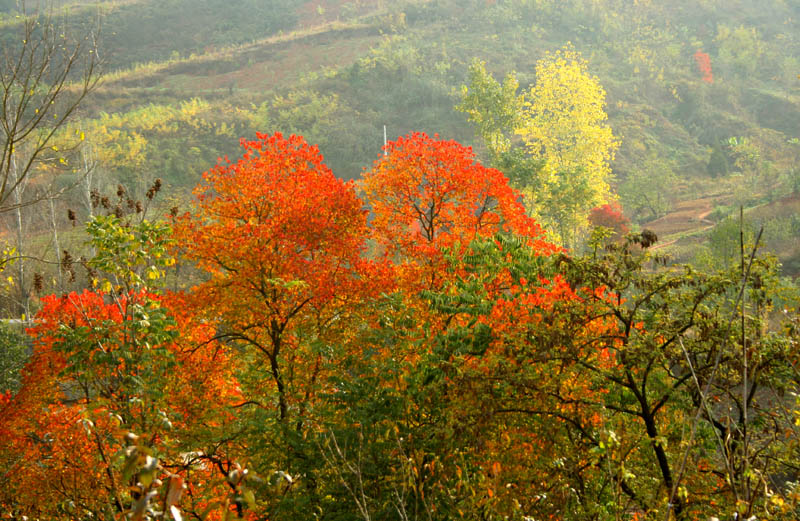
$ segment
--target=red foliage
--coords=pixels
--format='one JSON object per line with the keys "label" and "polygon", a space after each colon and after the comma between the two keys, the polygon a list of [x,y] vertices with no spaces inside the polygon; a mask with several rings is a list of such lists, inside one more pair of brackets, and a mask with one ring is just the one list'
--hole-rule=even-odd
{"label": "red foliage", "polygon": [[[35,326],[28,331],[35,341],[33,353],[23,372],[21,390],[13,396],[0,397],[0,465],[12,479],[0,485],[0,511],[5,507],[48,518],[64,497],[71,498],[89,511],[100,512],[112,497],[122,497],[126,484],[119,481],[116,456],[123,448],[122,434],[129,430],[145,435],[158,446],[160,459],[178,473],[188,441],[196,441],[198,432],[206,432],[216,424],[231,420],[229,406],[241,400],[237,383],[227,356],[212,339],[213,331],[208,324],[192,323],[182,314],[173,314],[180,333],[176,341],[162,346],[151,346],[142,342],[136,347],[130,334],[131,320],[139,320],[130,312],[131,306],[140,306],[144,299],[160,299],[156,296],[138,292],[113,301],[106,294],[88,291],[60,296],[50,295],[42,299],[43,309],[37,314]],[[142,370],[115,353],[138,348],[149,351],[163,346],[175,362],[173,370],[159,376],[161,401],[134,406],[125,389],[117,385],[126,376]],[[171,430],[154,424],[137,424],[138,418],[147,416],[148,407],[160,409],[174,422]],[[72,359],[75,354],[85,355],[86,366],[75,372]],[[69,339],[74,332],[86,333],[85,340],[74,346]],[[184,306],[179,299],[173,298],[166,305]],[[191,478],[196,485],[199,476],[196,471]],[[172,446],[179,441],[185,445]]]}
{"label": "red foliage", "polygon": [[694,58],[697,65],[699,71],[703,76],[703,81],[707,83],[713,83],[713,76],[711,62],[709,55],[705,53],[698,49],[694,55]]}
{"label": "red foliage", "polygon": [[594,226],[602,226],[614,230],[619,237],[629,232],[630,221],[622,212],[622,208],[618,202],[613,202],[597,207],[591,210],[589,218],[590,223]]}
{"label": "red foliage", "polygon": [[[387,255],[409,268],[416,266],[431,272],[438,271],[443,250],[457,246],[463,249],[477,236],[488,237],[500,231],[507,231],[530,239],[531,244],[543,253],[555,252],[555,247],[543,240],[544,233],[538,224],[526,214],[519,194],[508,185],[508,179],[498,170],[486,167],[477,162],[473,150],[454,141],[446,141],[420,133],[413,133],[387,144],[387,155],[381,157],[369,172],[364,174],[362,187],[367,201],[374,213],[372,235],[375,241],[384,248]],[[418,270],[410,269],[409,276],[419,279]]]}
{"label": "red foliage", "polygon": [[[363,329],[376,311],[364,304],[396,288],[386,269],[390,262],[409,306],[401,312],[415,318],[414,342],[382,342],[374,348],[392,361],[405,360],[410,371],[447,327],[468,327],[471,320],[492,330],[491,344],[480,356],[464,353],[454,386],[463,370],[464,395],[481,378],[530,369],[516,351],[518,347],[535,348],[530,329],[540,324],[586,339],[610,326],[599,319],[573,327],[578,312],[563,312],[571,306],[583,306],[583,300],[559,274],[519,278],[498,231],[521,237],[536,255],[548,255],[560,250],[544,240],[544,231],[526,213],[519,196],[500,171],[478,164],[471,148],[416,132],[389,144],[386,152],[364,176],[362,187],[374,216],[369,226],[365,206],[352,184],[336,179],[319,153],[301,137],[258,134],[256,141],[242,141],[244,156],[236,162],[223,161],[204,175],[205,182],[195,190],[194,212],[175,219],[177,244],[208,276],[188,294],[151,295],[141,292],[117,299],[95,292],[46,297],[32,333],[37,343],[24,375],[22,391],[14,396],[0,394],[0,468],[11,469],[16,480],[0,491],[0,510],[7,505],[45,519],[63,497],[77,498],[88,511],[99,511],[113,493],[129,493],[110,454],[123,454],[122,432],[135,431],[155,447],[162,465],[188,486],[180,507],[194,515],[217,503],[208,520],[234,506],[215,499],[227,495],[233,461],[248,459],[247,437],[221,435],[248,412],[240,406],[275,403],[277,418],[299,434],[312,431],[320,394],[331,390],[332,377],[348,357],[321,355],[320,344],[341,345],[357,354],[364,346]],[[483,285],[482,299],[489,305],[480,315],[440,313],[418,294],[420,288],[455,292],[465,280]],[[152,345],[129,325],[136,317],[130,306],[146,301],[169,316],[159,323],[171,333]],[[517,426],[512,432],[522,444],[503,461],[509,473],[523,473],[529,447],[544,444],[545,434]],[[476,270],[469,266],[470,241],[493,237],[500,251],[497,263]],[[625,233],[629,225],[617,202],[592,210],[591,222]],[[149,371],[148,388],[134,403],[120,383],[138,372]],[[487,453],[476,455],[499,476],[504,445],[489,441]],[[571,382],[563,395],[578,402],[593,392],[588,383]],[[217,342],[219,332],[252,350],[257,359]],[[580,356],[600,358],[600,368],[614,363],[609,351],[587,348]],[[247,363],[262,371],[263,380],[237,382]],[[558,385],[557,373],[533,368],[527,375]],[[387,261],[371,262],[364,256],[370,238]],[[143,360],[170,361],[160,365],[137,364],[135,355],[143,348],[154,355]],[[173,425],[168,431],[146,414],[163,413]],[[265,422],[266,415],[259,409],[252,418]],[[589,418],[580,421],[597,428],[599,421]],[[75,372],[75,359],[85,362]],[[603,289],[591,293],[604,299]]]}
{"label": "red foliage", "polygon": [[[106,490],[109,483],[94,459],[98,449],[112,452],[118,450],[92,437],[84,426],[90,415],[108,420],[108,415],[95,413],[81,397],[76,383],[59,376],[68,365],[67,353],[56,349],[60,325],[69,328],[87,327],[92,316],[102,320],[117,321],[120,315],[116,309],[104,306],[102,296],[88,292],[79,295],[74,293],[62,297],[50,296],[43,299],[43,308],[37,316],[37,325],[28,331],[36,340],[31,358],[23,371],[21,390],[0,407],[0,463],[15,479],[0,488],[0,505],[14,505],[26,512],[45,512],[60,493],[93,504],[91,490]],[[104,429],[106,425],[95,425],[96,430]]]}
{"label": "red foliage", "polygon": [[220,311],[232,312],[242,319],[262,323],[266,315],[283,322],[297,315],[301,308],[324,308],[348,292],[362,289],[358,271],[366,268],[362,256],[367,235],[366,211],[352,184],[337,179],[325,164],[317,147],[308,145],[302,137],[293,135],[287,138],[277,133],[271,136],[260,133],[255,141],[242,140],[244,157],[235,163],[221,163],[204,174],[205,182],[196,188],[196,208],[193,215],[187,214],[177,222],[176,236],[190,258],[211,275],[211,280],[197,288],[196,297]]}
{"label": "red foliage", "polygon": [[209,274],[208,279],[194,288],[188,302],[197,314],[214,323],[222,319],[235,338],[262,354],[271,366],[271,379],[278,396],[280,420],[302,409],[314,398],[317,387],[325,382],[320,355],[304,342],[300,331],[311,328],[326,339],[336,334],[347,334],[346,325],[362,300],[381,294],[391,282],[381,264],[368,261],[363,255],[367,237],[367,212],[352,183],[338,180],[325,164],[317,146],[311,146],[300,136],[258,134],[254,141],[241,140],[245,155],[236,162],[222,162],[204,174],[205,182],[196,188],[195,210],[179,219],[175,227],[177,241],[187,256]]}

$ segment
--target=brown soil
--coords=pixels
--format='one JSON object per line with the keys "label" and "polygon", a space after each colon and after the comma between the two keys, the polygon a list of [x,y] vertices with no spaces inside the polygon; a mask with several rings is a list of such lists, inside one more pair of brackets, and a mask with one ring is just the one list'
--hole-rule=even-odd
{"label": "brown soil", "polygon": [[303,73],[347,65],[366,52],[380,40],[380,33],[374,28],[366,26],[339,27],[335,24],[326,24],[297,33],[273,37],[234,49],[213,52],[200,57],[169,65],[154,72],[124,78],[115,82],[114,88],[151,87],[159,86],[181,91],[195,92],[233,87],[257,91],[266,90],[295,82]]}
{"label": "brown soil", "polygon": [[778,217],[800,213],[800,193],[787,196],[771,203],[754,209],[748,214],[763,219]]}
{"label": "brown soil", "polygon": [[714,223],[705,218],[713,211],[714,204],[718,199],[718,197],[705,197],[681,202],[675,205],[672,211],[663,217],[647,223],[643,225],[643,228],[650,229],[660,236],[667,236],[677,233],[681,233],[713,225]]}
{"label": "brown soil", "polygon": [[669,240],[668,236],[690,232],[706,230],[712,228],[715,223],[707,218],[713,211],[715,204],[725,201],[725,196],[716,195],[703,197],[677,203],[671,212],[660,218],[642,225],[642,229],[648,229],[654,232],[663,241],[656,244],[653,249],[665,248],[675,243],[678,239]]}
{"label": "brown soil", "polygon": [[202,70],[198,70],[191,80],[194,89],[211,89],[234,85],[238,88],[257,90],[273,88],[295,81],[304,72],[321,70],[327,67],[337,67],[349,64],[358,56],[368,51],[379,39],[379,33],[369,28],[331,31],[277,44],[267,45],[251,49],[232,60],[235,64],[234,70],[211,74],[202,75]]}
{"label": "brown soil", "polygon": [[[707,219],[716,204],[725,204],[729,202],[729,195],[721,194],[682,202],[677,204],[673,210],[665,216],[642,225],[642,229],[653,230],[661,240],[652,249],[659,249],[668,247],[683,239],[692,240],[684,234],[711,229],[716,223]],[[748,216],[762,220],[794,214],[800,214],[800,194],[793,194],[768,204],[753,208],[746,212]],[[800,247],[790,246],[786,251],[778,252],[780,258],[793,256],[795,251],[800,251]],[[669,238],[676,234],[683,234],[676,238]]]}

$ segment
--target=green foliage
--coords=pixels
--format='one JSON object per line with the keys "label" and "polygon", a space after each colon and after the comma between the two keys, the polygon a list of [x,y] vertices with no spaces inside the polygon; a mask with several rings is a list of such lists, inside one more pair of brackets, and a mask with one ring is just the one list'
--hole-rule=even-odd
{"label": "green foliage", "polygon": [[380,69],[387,72],[398,75],[413,73],[420,74],[422,65],[422,57],[418,48],[407,36],[390,36],[383,39],[379,45],[371,49],[368,55],[359,60],[359,67],[365,70]]}
{"label": "green foliage", "polygon": [[718,177],[724,177],[729,174],[730,170],[729,162],[727,156],[722,147],[718,144],[712,147],[712,152],[707,166],[707,170],[710,175],[715,178]]}
{"label": "green foliage", "polygon": [[657,157],[651,156],[643,161],[639,167],[629,173],[619,186],[618,192],[624,205],[635,219],[642,221],[656,219],[666,214],[671,207],[672,199],[670,192],[678,181],[673,165],[669,162]]}
{"label": "green foliage", "polygon": [[[70,370],[83,379],[82,374],[113,374],[119,370],[121,360],[129,372],[131,368],[148,369],[144,372],[134,371],[119,375],[115,384],[142,401],[147,394],[155,393],[157,400],[163,398],[157,381],[172,367],[171,355],[165,345],[177,335],[173,328],[175,323],[161,304],[150,294],[164,279],[164,270],[175,262],[169,251],[171,246],[171,228],[163,221],[151,222],[145,219],[138,222],[126,221],[112,214],[107,216],[96,216],[87,223],[86,230],[95,255],[86,263],[95,275],[91,283],[110,296],[122,316],[118,319],[110,317],[83,326],[63,329],[60,348],[69,354]],[[98,385],[102,388],[107,382],[90,382],[86,386]],[[102,347],[99,354],[93,350],[98,344]]]}
{"label": "green foliage", "polygon": [[[358,158],[367,157],[375,149],[369,146],[371,142],[376,145],[378,135],[375,131],[376,127],[361,119],[356,111],[348,104],[348,100],[343,100],[336,94],[324,95],[315,90],[298,88],[283,95],[276,95],[272,100],[264,102],[253,110],[242,114],[249,120],[250,127],[256,132],[280,132],[286,135],[302,135],[318,146],[328,162],[336,167],[338,172],[346,177],[355,177],[360,167]],[[372,140],[364,139],[369,132],[375,133]]]}
{"label": "green foliage", "polygon": [[97,118],[87,119],[65,130],[62,140],[68,143],[83,137],[91,152],[91,159],[96,162],[96,167],[107,173],[105,182],[111,184],[115,178],[129,186],[144,190],[147,182],[144,171],[145,164],[153,171],[163,172],[164,178],[179,185],[196,181],[197,172],[202,171],[208,163],[223,155],[235,146],[237,138],[248,125],[247,112],[234,110],[230,105],[214,103],[198,98],[193,98],[173,104],[151,104],[138,107],[126,112],[102,113]]}
{"label": "green foliage", "polygon": [[755,236],[752,223],[746,220],[742,224],[738,217],[729,216],[715,226],[709,236],[709,246],[716,262],[726,267],[730,267],[741,264],[740,232],[743,234],[744,248],[748,248],[753,243]]}
{"label": "green foliage", "polygon": [[486,71],[485,62],[475,59],[469,67],[468,84],[462,86],[460,95],[461,103],[454,108],[468,115],[468,119],[476,128],[477,134],[482,138],[495,163],[501,154],[510,152],[511,147],[511,132],[519,127],[521,122],[524,99],[523,95],[517,94],[519,84],[514,73],[508,73],[503,83],[499,83]]}
{"label": "green foliage", "polygon": [[166,426],[170,421],[160,410],[160,404],[166,397],[163,382],[164,376],[174,368],[174,358],[165,344],[175,338],[174,321],[156,300],[136,295],[129,295],[115,300],[121,315],[121,320],[113,318],[90,318],[84,326],[63,327],[55,348],[68,356],[68,367],[63,376],[77,383],[78,396],[85,399],[94,398],[101,402],[112,402],[121,398],[131,401],[119,411],[119,405],[109,403],[109,407],[117,410],[125,424],[147,429],[151,421]]}
{"label": "green foliage", "polygon": [[16,331],[13,325],[4,323],[0,324],[0,394],[9,393],[13,394],[18,391],[21,381],[21,371],[27,362],[29,357],[30,350],[27,337]]}
{"label": "green foliage", "polygon": [[165,269],[175,264],[175,260],[170,254],[170,248],[172,243],[170,226],[163,221],[151,221],[144,219],[139,222],[127,222],[113,214],[106,216],[96,216],[87,223],[87,232],[89,236],[89,243],[96,252],[93,258],[88,261],[88,266],[105,274],[105,279],[96,277],[91,281],[93,286],[100,285],[105,292],[115,291],[122,294],[158,285],[165,278]]}
{"label": "green foliage", "polygon": [[[582,520],[637,510],[647,518],[662,519],[670,502],[677,520],[716,515],[723,511],[763,512],[773,507],[772,497],[755,491],[763,473],[779,472],[784,462],[767,462],[758,458],[756,444],[769,438],[771,407],[749,398],[748,451],[724,452],[715,441],[729,437],[742,446],[741,416],[723,409],[704,409],[704,400],[733,404],[741,381],[741,345],[730,328],[738,310],[739,268],[705,274],[684,266],[663,267],[661,258],[650,255],[636,243],[647,244],[646,236],[633,236],[627,243],[600,246],[587,256],[541,258],[512,237],[499,236],[472,244],[468,255],[448,257],[459,277],[440,291],[423,292],[433,312],[447,318],[445,329],[434,338],[434,347],[411,369],[401,408],[386,399],[387,390],[374,394],[355,392],[353,384],[340,387],[351,412],[366,407],[411,411],[412,422],[382,416],[382,421],[399,422],[393,437],[391,428],[371,430],[376,417],[359,417],[348,463],[369,459],[370,450],[421,455],[418,460],[439,468],[438,473],[415,473],[417,491],[444,516],[453,511],[466,518],[479,513],[487,519],[521,516],[545,517],[552,512],[568,512],[567,519]],[[745,293],[747,305],[746,334],[753,353],[748,385],[781,388],[792,345],[790,338],[763,332],[778,285],[775,263],[756,258]],[[518,333],[492,313],[493,306],[514,302],[513,294],[529,280],[553,279],[559,271],[586,301],[561,300],[552,310],[535,307],[542,320],[523,325]],[[382,458],[383,472],[374,468],[363,485],[370,506],[385,505],[391,492],[379,486],[404,471]],[[390,321],[387,315],[379,336],[399,354],[413,335],[414,320]],[[548,491],[531,500],[521,492],[532,479]],[[709,469],[732,480],[723,493],[707,475]],[[593,317],[607,317],[615,325],[611,330],[593,329]],[[513,502],[495,496],[498,473]],[[730,474],[745,464],[758,469],[746,477]],[[531,438],[541,442],[525,451],[512,441],[516,435],[522,445]],[[486,290],[499,284],[509,289],[496,298]],[[368,358],[358,364],[357,374],[368,374]],[[424,425],[424,431],[407,430],[410,425]],[[498,448],[499,454],[487,454],[488,447]],[[585,288],[605,288],[590,295]],[[787,493],[784,511],[791,515]],[[369,387],[370,378],[355,381]],[[497,468],[487,463],[497,457]],[[736,501],[741,492],[747,501]]]}
{"label": "green foliage", "polygon": [[741,26],[734,28],[721,24],[717,28],[717,33],[715,41],[718,45],[718,58],[736,73],[740,75],[754,74],[760,67],[761,59],[764,53],[764,45],[755,27]]}

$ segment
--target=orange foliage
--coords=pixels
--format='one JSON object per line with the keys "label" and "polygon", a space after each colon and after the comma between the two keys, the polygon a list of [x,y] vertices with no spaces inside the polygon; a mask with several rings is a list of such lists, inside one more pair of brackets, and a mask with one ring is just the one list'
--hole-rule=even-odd
{"label": "orange foliage", "polygon": [[210,275],[210,279],[193,289],[191,300],[198,312],[216,321],[221,319],[231,331],[230,338],[255,348],[266,358],[278,397],[280,418],[285,419],[290,404],[306,401],[314,392],[314,382],[319,381],[320,361],[318,355],[304,352],[300,330],[307,335],[348,334],[346,318],[357,310],[359,302],[371,295],[376,295],[390,283],[381,266],[363,259],[367,234],[367,213],[352,184],[337,179],[325,164],[316,146],[309,146],[301,136],[273,135],[258,134],[257,140],[241,142],[245,155],[235,163],[223,162],[204,174],[205,182],[195,190],[196,200],[194,212],[181,217],[176,224],[176,236],[187,257]]}
{"label": "orange foliage", "polygon": [[67,353],[56,349],[60,323],[73,327],[85,327],[95,313],[98,319],[114,321],[119,319],[119,311],[104,305],[102,296],[88,292],[81,295],[71,294],[62,298],[51,296],[43,299],[44,308],[37,317],[37,326],[30,330],[36,341],[33,354],[23,373],[21,390],[0,409],[0,454],[18,456],[3,463],[12,479],[0,495],[0,505],[11,506],[29,514],[45,514],[60,497],[74,498],[83,502],[88,510],[102,507],[95,499],[96,491],[108,491],[111,485],[100,467],[96,463],[99,451],[112,453],[119,448],[110,446],[107,439],[92,437],[85,421],[102,420],[105,424],[95,425],[95,429],[107,429],[111,422],[103,409],[98,410],[88,404],[75,382],[65,381],[59,376],[67,365]]}
{"label": "orange foliage", "polygon": [[544,233],[536,222],[526,215],[520,195],[509,186],[507,178],[498,170],[486,167],[478,163],[472,149],[453,141],[446,141],[420,133],[413,133],[387,144],[387,154],[376,161],[371,171],[364,173],[362,187],[366,200],[374,213],[371,235],[390,258],[405,266],[404,278],[413,286],[422,281],[430,283],[442,268],[442,250],[457,246],[463,251],[475,237],[489,237],[502,230],[531,239],[540,251],[554,251],[554,247],[542,240]]}
{"label": "orange foliage", "polygon": [[[125,432],[133,431],[155,442],[163,463],[172,463],[172,471],[182,472],[180,452],[188,450],[187,443],[197,443],[198,427],[207,430],[211,421],[225,421],[227,407],[239,399],[238,388],[226,356],[211,342],[207,326],[192,324],[183,316],[178,316],[179,340],[166,346],[148,346],[143,338],[139,349],[164,348],[176,358],[171,373],[159,375],[164,401],[136,405],[129,391],[120,384],[126,376],[147,368],[132,367],[121,354],[115,361],[115,353],[122,350],[121,341],[134,341],[120,332],[130,318],[129,307],[156,296],[141,294],[129,295],[114,302],[103,293],[85,291],[60,297],[52,295],[42,299],[43,307],[29,333],[35,340],[33,355],[24,370],[20,392],[0,402],[0,460],[11,479],[0,493],[0,506],[31,515],[50,516],[67,497],[74,502],[78,511],[99,513],[109,504],[118,510],[124,506],[128,484],[121,482],[118,465]],[[174,423],[170,429],[147,420],[147,408],[160,410]],[[75,370],[70,357],[80,353],[88,362],[85,369]],[[70,345],[69,335],[82,330],[88,335],[79,345]],[[195,481],[204,473],[195,471],[192,476]],[[102,358],[113,363],[97,362]],[[88,352],[77,352],[95,346]]]}
{"label": "orange foliage", "polygon": [[713,83],[713,76],[711,63],[710,56],[698,49],[694,55],[694,58],[697,65],[699,71],[703,76],[703,81],[707,83]]}
{"label": "orange foliage", "polygon": [[[548,241],[502,173],[477,162],[471,148],[416,132],[397,140],[364,176],[362,188],[373,215],[371,222],[353,183],[336,179],[317,150],[300,137],[258,134],[255,141],[242,140],[243,157],[235,162],[223,161],[204,174],[192,211],[175,220],[176,244],[208,277],[186,294],[130,294],[116,301],[96,292],[46,298],[33,330],[37,345],[17,396],[0,395],[0,463],[16,476],[9,490],[0,492],[0,505],[45,518],[64,497],[79,498],[87,511],[101,510],[103,500],[128,488],[119,481],[119,464],[108,457],[124,448],[121,433],[132,429],[152,440],[165,467],[187,481],[181,509],[197,517],[211,505],[210,519],[221,519],[232,505],[217,499],[237,487],[224,479],[236,461],[253,457],[245,439],[224,436],[226,426],[245,418],[245,402],[266,409],[275,405],[275,417],[303,435],[321,390],[332,391],[329,376],[346,374],[335,357],[320,354],[319,344],[343,351],[365,349],[356,339],[371,320],[368,304],[399,287],[405,300],[398,324],[413,316],[402,342],[375,342],[374,352],[402,365],[382,383],[404,391],[418,375],[417,364],[451,330],[475,338],[481,349],[460,351],[442,360],[444,396],[458,397],[448,415],[458,429],[474,429],[481,439],[462,451],[485,470],[483,505],[511,512],[517,497],[535,505],[544,486],[541,470],[559,456],[557,442],[573,443],[565,433],[565,423],[592,431],[602,428],[602,410],[584,404],[599,402],[596,384],[568,366],[567,359],[609,370],[616,363],[614,345],[595,350],[592,339],[613,334],[613,319],[585,318],[589,303],[616,297],[602,288],[573,289],[561,275],[519,271],[560,250]],[[168,311],[174,339],[151,347],[143,337],[127,349],[163,349],[171,370],[155,376],[154,403],[132,404],[127,390],[112,385],[142,370],[115,351],[132,337],[119,333],[132,316],[127,307],[152,300]],[[443,299],[462,291],[482,304],[478,312],[437,309],[421,290],[439,291]],[[497,248],[489,263],[469,265],[470,242],[481,237]],[[498,232],[517,235],[526,245],[519,266]],[[174,425],[169,430],[145,420],[147,409],[163,411]],[[221,337],[252,349],[258,362],[218,342]],[[85,327],[86,340],[79,346],[64,345],[69,333]],[[80,372],[68,371],[77,348],[88,363]],[[237,381],[237,375],[256,368],[264,381]],[[378,262],[365,257],[369,237],[380,251]],[[81,393],[83,379],[92,379],[95,391]],[[586,461],[574,461],[575,467],[586,468]],[[391,323],[391,310],[380,317]]]}
{"label": "orange foliage", "polygon": [[[279,321],[288,320],[306,305],[322,308],[343,294],[342,287],[357,285],[356,269],[363,265],[361,257],[366,235],[366,214],[352,184],[339,181],[325,164],[316,146],[310,146],[299,136],[284,137],[279,133],[271,136],[259,134],[257,140],[241,142],[245,156],[235,163],[221,163],[204,174],[205,183],[195,189],[197,200],[194,215],[186,215],[178,223],[176,234],[188,256],[211,275],[211,282],[202,285],[205,302],[210,303],[218,299],[230,304],[230,295],[235,294],[242,314],[263,312],[274,315]],[[254,309],[248,309],[242,299],[253,299]]]}

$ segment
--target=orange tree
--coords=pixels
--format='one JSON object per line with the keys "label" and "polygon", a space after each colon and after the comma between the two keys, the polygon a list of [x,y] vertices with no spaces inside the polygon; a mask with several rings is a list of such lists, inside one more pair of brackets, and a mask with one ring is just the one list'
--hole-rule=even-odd
{"label": "orange tree", "polygon": [[[51,518],[110,518],[123,514],[135,519],[158,519],[175,512],[196,510],[199,504],[209,511],[224,512],[226,496],[242,494],[243,483],[227,486],[225,478],[233,464],[214,424],[231,418],[230,405],[241,400],[226,358],[210,340],[208,328],[171,312],[171,302],[160,295],[159,281],[172,260],[167,254],[170,230],[164,222],[134,221],[111,215],[92,219],[87,228],[96,255],[86,263],[93,283],[103,289],[43,298],[43,307],[29,333],[34,340],[34,352],[24,372],[20,391],[2,402],[0,457],[5,464],[0,505],[5,514]],[[214,393],[214,402],[202,402],[201,397]]]}
{"label": "orange tree", "polygon": [[521,203],[521,195],[510,187],[507,178],[498,170],[485,167],[477,161],[472,149],[453,141],[447,141],[421,133],[413,133],[387,145],[386,154],[376,161],[371,171],[365,173],[361,185],[365,198],[373,213],[371,236],[389,257],[402,267],[399,277],[415,288],[436,287],[443,268],[443,249],[448,248],[466,248],[473,238],[490,236],[500,231],[511,232],[537,242],[538,249],[553,251],[553,247],[543,240],[543,232],[533,219],[528,218]]}
{"label": "orange tree", "polygon": [[317,148],[308,145],[300,136],[261,135],[255,140],[242,142],[244,156],[236,162],[223,162],[204,174],[205,181],[195,191],[194,209],[177,220],[176,238],[186,257],[206,273],[206,279],[191,290],[195,312],[217,328],[217,336],[235,350],[242,369],[243,412],[249,420],[249,448],[261,469],[281,478],[276,503],[270,503],[274,515],[297,488],[308,491],[308,501],[315,502],[317,484],[307,438],[318,395],[328,386],[327,377],[339,361],[338,351],[352,332],[348,325],[364,297],[379,292],[385,279],[375,265],[362,258],[367,234],[367,213],[352,184],[339,181],[328,168]]}

